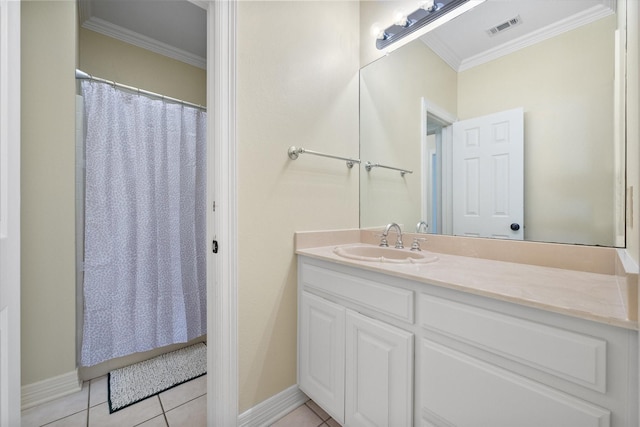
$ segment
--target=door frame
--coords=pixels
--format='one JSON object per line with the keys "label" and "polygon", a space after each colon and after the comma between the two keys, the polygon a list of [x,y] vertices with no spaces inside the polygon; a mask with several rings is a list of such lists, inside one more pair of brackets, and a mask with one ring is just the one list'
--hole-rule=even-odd
{"label": "door frame", "polygon": [[[209,373],[207,383],[207,424],[211,426],[236,426],[238,418],[237,330],[237,199],[235,90],[236,70],[236,1],[193,0],[207,11],[207,93],[208,105],[213,105],[213,114],[208,114],[207,144],[209,148],[207,158],[208,171],[214,171],[207,176],[207,204],[212,208],[207,210],[207,238],[214,236],[222,243],[220,253],[215,257],[210,251],[207,260],[207,325],[209,341],[207,360]],[[20,122],[20,0],[0,0],[0,239],[3,267],[0,272],[0,349],[7,349],[6,357],[0,358],[0,426],[19,425],[21,404],[20,381]],[[214,199],[221,208],[213,210]]]}
{"label": "door frame", "polygon": [[428,152],[427,145],[427,127],[428,115],[434,116],[444,123],[449,123],[449,126],[443,127],[441,136],[442,156],[441,161],[442,209],[441,224],[442,234],[446,234],[451,232],[452,204],[451,189],[452,185],[452,167],[451,158],[453,137],[452,139],[451,125],[458,120],[456,116],[450,113],[424,97],[421,97],[421,178],[421,214],[422,218],[426,218],[429,207],[426,195],[428,189],[424,178],[429,168],[427,156]]}
{"label": "door frame", "polygon": [[[209,108],[207,118],[207,252],[207,322],[208,340],[207,365],[207,426],[236,426],[238,422],[237,291],[238,269],[237,234],[237,172],[236,129],[236,42],[237,0],[208,0],[205,5],[203,1],[193,2],[207,7],[207,104]],[[211,249],[213,240],[219,241],[219,251],[215,255]]]}
{"label": "door frame", "polygon": [[21,398],[20,327],[20,128],[21,124],[20,115],[20,68],[20,12],[21,4],[19,0],[0,0],[0,266],[0,426],[20,425]]}

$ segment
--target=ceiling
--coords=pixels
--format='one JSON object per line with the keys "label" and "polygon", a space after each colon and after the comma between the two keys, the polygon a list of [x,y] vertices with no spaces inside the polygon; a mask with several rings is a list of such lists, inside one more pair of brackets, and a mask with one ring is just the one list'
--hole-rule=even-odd
{"label": "ceiling", "polygon": [[206,2],[195,0],[78,0],[80,23],[82,27],[193,65],[205,69],[206,65],[206,47],[207,21]]}
{"label": "ceiling", "polygon": [[[614,13],[615,13],[616,0],[488,0],[420,38],[455,70],[462,71],[492,60]],[[487,31],[516,17],[520,17],[520,23],[491,36]]]}
{"label": "ceiling", "polygon": [[[615,12],[616,0],[488,0],[422,37],[423,41],[458,72],[486,62],[611,14]],[[78,0],[80,21],[82,27],[173,58],[201,68],[206,68],[206,2],[201,0]],[[491,36],[486,32],[490,28],[495,27],[515,17],[521,18],[519,24]]]}

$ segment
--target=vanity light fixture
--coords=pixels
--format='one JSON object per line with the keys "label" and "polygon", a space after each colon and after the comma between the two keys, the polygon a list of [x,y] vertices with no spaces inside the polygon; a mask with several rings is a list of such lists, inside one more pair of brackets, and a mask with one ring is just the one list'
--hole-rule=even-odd
{"label": "vanity light fixture", "polygon": [[404,16],[398,17],[394,20],[394,24],[376,34],[376,46],[378,50],[386,49],[390,51],[402,46],[434,29],[487,0],[426,0],[416,11]]}

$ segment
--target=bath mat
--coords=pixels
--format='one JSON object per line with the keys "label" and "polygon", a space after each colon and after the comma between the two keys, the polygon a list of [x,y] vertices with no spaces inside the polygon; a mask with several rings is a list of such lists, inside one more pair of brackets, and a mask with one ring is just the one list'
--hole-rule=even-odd
{"label": "bath mat", "polygon": [[207,351],[206,344],[199,343],[176,351],[161,355],[151,359],[109,372],[108,381],[108,401],[110,414],[112,413],[205,374],[207,365],[206,355]]}

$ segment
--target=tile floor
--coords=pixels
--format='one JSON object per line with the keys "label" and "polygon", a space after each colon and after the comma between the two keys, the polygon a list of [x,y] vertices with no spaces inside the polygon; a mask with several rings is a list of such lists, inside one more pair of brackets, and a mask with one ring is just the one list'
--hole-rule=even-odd
{"label": "tile floor", "polygon": [[22,427],[91,427],[106,426],[129,427],[138,426],[145,427],[172,426],[206,426],[206,375],[205,375],[123,409],[109,415],[107,399],[107,376],[101,377],[84,383],[80,392],[22,411]]}
{"label": "tile floor", "polygon": [[[177,427],[186,426],[191,427],[206,426],[206,375],[205,375],[109,415],[107,399],[107,376],[101,377],[84,383],[80,392],[22,411],[22,427],[95,427],[106,426],[129,427],[139,426],[144,427]],[[272,425],[272,427],[336,427],[340,426],[330,416],[313,402],[309,400]]]}
{"label": "tile floor", "polygon": [[313,401],[309,400],[304,404],[294,410],[272,425],[271,427],[340,427],[340,425],[334,420],[322,409]]}

